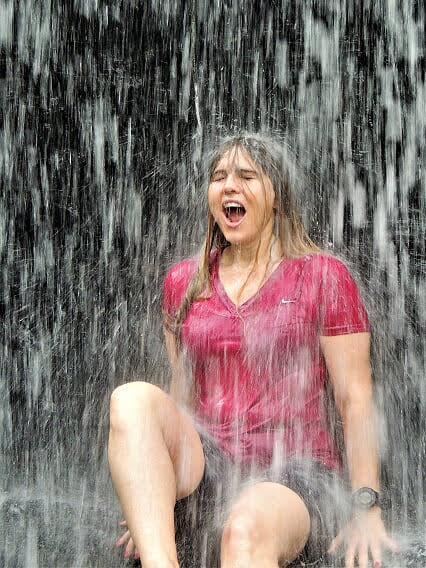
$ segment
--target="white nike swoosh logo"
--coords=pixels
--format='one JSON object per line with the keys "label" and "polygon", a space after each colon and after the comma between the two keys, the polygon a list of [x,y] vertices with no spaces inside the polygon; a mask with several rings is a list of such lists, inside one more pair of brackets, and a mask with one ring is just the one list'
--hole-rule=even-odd
{"label": "white nike swoosh logo", "polygon": [[297,300],[291,299],[281,299],[281,303],[283,304],[292,303],[293,303]]}

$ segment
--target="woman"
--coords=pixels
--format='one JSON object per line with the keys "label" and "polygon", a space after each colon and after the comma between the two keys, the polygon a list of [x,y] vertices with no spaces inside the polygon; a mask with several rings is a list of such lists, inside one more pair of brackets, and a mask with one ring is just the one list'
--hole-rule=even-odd
{"label": "woman", "polygon": [[342,466],[325,407],[326,384],[330,384],[343,426],[348,476],[353,494],[352,517],[334,540],[328,542],[330,554],[346,542],[346,566],[367,566],[369,554],[379,567],[382,547],[398,550],[384,530],[378,498],[379,479],[370,369],[368,318],[352,278],[340,261],[321,252],[306,235],[293,204],[285,160],[278,145],[254,134],[228,139],[215,151],[208,169],[208,218],[205,245],[200,261],[188,260],[172,268],[165,280],[163,307],[166,343],[172,367],[170,395],[149,383],[135,382],[118,387],[111,396],[110,471],[129,529],[117,543],[125,546],[125,556],[140,555],[144,568],[178,567],[174,523],[181,539],[181,525],[192,533],[183,537],[186,541],[214,533],[214,527],[221,526],[219,551],[221,568],[286,566],[299,557],[312,561],[320,557],[326,540],[345,516],[342,496]]}

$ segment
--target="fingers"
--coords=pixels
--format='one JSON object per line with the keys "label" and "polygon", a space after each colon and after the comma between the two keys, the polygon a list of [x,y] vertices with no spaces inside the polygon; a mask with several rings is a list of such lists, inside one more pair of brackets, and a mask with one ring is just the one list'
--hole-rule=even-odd
{"label": "fingers", "polygon": [[131,538],[130,531],[126,531],[116,542],[116,546],[121,546],[128,542],[129,539]]}
{"label": "fingers", "polygon": [[327,551],[328,554],[332,554],[342,545],[345,538],[345,533],[344,531],[340,531],[337,536],[333,539]]}
{"label": "fingers", "polygon": [[135,548],[135,546],[132,538],[130,537],[127,544],[125,548],[124,555],[125,558],[129,558],[134,550]]}
{"label": "fingers", "polygon": [[[382,545],[390,549],[393,553],[398,554],[401,549],[388,537],[382,541],[366,542],[351,542],[347,544],[345,556],[345,568],[354,568],[356,559],[358,568],[367,568],[370,554],[372,561],[372,566],[375,568],[380,568],[382,565]],[[334,548],[332,552],[336,551]]]}
{"label": "fingers", "polygon": [[381,534],[373,536],[369,535],[360,535],[352,526],[348,526],[345,530],[341,531],[332,541],[327,552],[332,555],[344,544],[346,545],[345,556],[345,568],[354,568],[355,565],[361,568],[368,568],[369,556],[372,558],[372,564],[374,568],[379,568],[382,564],[382,547],[387,548],[396,554],[400,552],[398,545],[389,537],[385,531]]}
{"label": "fingers", "polygon": [[367,568],[368,566],[368,547],[367,543],[363,542],[364,543],[360,543],[358,550],[358,567],[361,568]]}
{"label": "fingers", "polygon": [[355,548],[352,546],[348,545],[346,549],[345,556],[345,568],[354,568]]}
{"label": "fingers", "polygon": [[[140,555],[135,546],[134,542],[132,538],[129,530],[127,530],[115,543],[117,547],[121,546],[126,545],[123,553],[125,558],[129,558],[134,551],[134,558],[139,560]],[[121,527],[127,527],[127,523],[124,519],[119,523]]]}
{"label": "fingers", "polygon": [[400,553],[400,547],[396,544],[394,540],[390,538],[386,533],[383,538],[383,542],[392,552],[396,554]]}
{"label": "fingers", "polygon": [[381,565],[382,560],[380,543],[375,542],[371,544],[371,555],[373,562],[373,567],[375,568],[379,568]]}
{"label": "fingers", "polygon": [[353,537],[349,542],[346,549],[345,558],[345,568],[353,568],[355,564],[356,559],[358,568],[368,568],[369,562],[369,544],[367,540],[359,540]]}

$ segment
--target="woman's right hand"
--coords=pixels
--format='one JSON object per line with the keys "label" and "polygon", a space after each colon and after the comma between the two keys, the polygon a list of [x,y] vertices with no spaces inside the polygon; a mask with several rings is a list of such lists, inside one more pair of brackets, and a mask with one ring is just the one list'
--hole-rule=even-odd
{"label": "woman's right hand", "polygon": [[126,528],[126,531],[115,543],[117,547],[124,546],[124,557],[129,558],[134,551],[134,558],[136,559],[140,558],[139,552],[137,550],[134,543],[130,532],[127,527],[127,523],[124,519],[120,522],[120,526]]}

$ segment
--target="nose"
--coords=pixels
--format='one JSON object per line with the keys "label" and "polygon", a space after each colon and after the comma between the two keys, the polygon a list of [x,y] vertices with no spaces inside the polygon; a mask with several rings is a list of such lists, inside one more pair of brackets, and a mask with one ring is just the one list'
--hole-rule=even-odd
{"label": "nose", "polygon": [[225,180],[224,187],[224,189],[225,193],[229,193],[238,192],[241,190],[241,181],[237,175],[236,172],[232,171],[230,172],[229,172]]}

